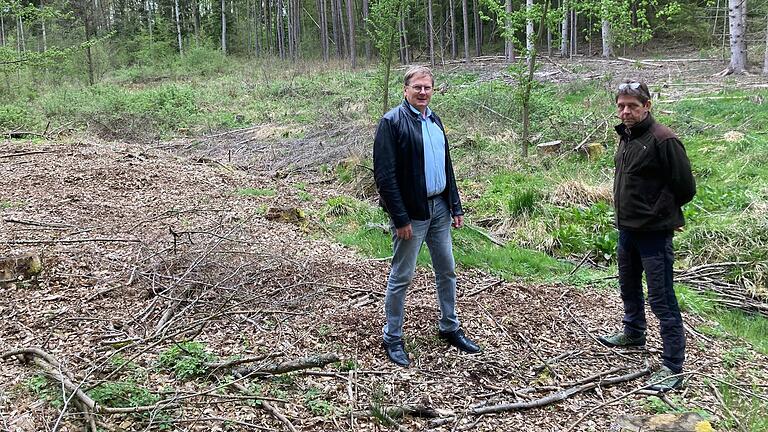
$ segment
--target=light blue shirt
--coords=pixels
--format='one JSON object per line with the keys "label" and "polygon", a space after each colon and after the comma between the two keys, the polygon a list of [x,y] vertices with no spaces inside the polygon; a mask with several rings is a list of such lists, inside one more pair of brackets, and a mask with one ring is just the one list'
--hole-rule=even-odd
{"label": "light blue shirt", "polygon": [[443,192],[446,186],[446,172],[445,163],[446,157],[445,140],[445,136],[443,132],[434,120],[431,111],[427,106],[425,116],[422,116],[418,110],[409,104],[409,108],[418,115],[421,125],[424,154],[424,170],[425,174],[427,195],[428,197],[437,195]]}

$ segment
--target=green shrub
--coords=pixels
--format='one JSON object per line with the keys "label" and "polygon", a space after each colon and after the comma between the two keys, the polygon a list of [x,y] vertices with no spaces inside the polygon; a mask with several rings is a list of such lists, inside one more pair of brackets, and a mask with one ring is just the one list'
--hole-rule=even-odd
{"label": "green shrub", "polygon": [[217,358],[212,354],[205,351],[205,346],[202,342],[188,341],[176,344],[168,349],[160,355],[159,360],[160,366],[171,371],[180,379],[187,379],[201,374],[207,371],[205,364],[213,361]]}

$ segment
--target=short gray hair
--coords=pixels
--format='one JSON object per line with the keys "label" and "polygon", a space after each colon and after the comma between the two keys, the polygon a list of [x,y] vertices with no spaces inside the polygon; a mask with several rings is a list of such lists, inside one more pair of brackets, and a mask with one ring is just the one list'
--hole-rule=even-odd
{"label": "short gray hair", "polygon": [[408,85],[413,77],[417,75],[426,75],[430,77],[432,81],[432,85],[434,86],[434,76],[430,68],[423,66],[410,66],[404,76],[404,85]]}
{"label": "short gray hair", "polygon": [[652,98],[651,97],[647,84],[639,80],[628,79],[618,85],[615,101],[617,101],[619,96],[625,95],[637,98],[643,105]]}

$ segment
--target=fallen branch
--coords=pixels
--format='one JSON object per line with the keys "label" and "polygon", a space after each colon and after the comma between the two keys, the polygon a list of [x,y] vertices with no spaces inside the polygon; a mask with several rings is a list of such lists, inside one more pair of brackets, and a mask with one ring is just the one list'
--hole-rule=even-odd
{"label": "fallen branch", "polygon": [[243,358],[225,361],[206,363],[205,367],[212,370],[223,369],[229,368],[243,364],[255,362],[265,360],[269,358],[279,357],[284,354],[281,352],[277,352],[259,356],[243,357]]}
{"label": "fallen branch", "polygon": [[[286,426],[286,428],[292,432],[297,432],[295,427],[288,418],[283,415],[272,405],[268,401],[261,399],[259,402],[261,407],[272,415],[278,420]],[[232,382],[230,386],[247,395],[252,395],[252,393],[244,386],[238,382]],[[244,378],[236,371],[232,374],[238,379]]]}
{"label": "fallen branch", "polygon": [[644,369],[620,376],[603,380],[598,382],[592,382],[579,386],[572,387],[545,397],[530,401],[495,405],[473,408],[468,412],[472,415],[477,415],[535,408],[544,406],[564,400],[576,394],[593,389],[599,386],[604,387],[633,380],[649,373],[649,367]]}
{"label": "fallen branch", "polygon": [[275,375],[287,373],[299,370],[318,367],[319,368],[326,366],[328,364],[341,361],[340,357],[334,353],[327,353],[314,356],[306,357],[277,364],[270,365],[265,367],[242,367],[235,370],[234,373],[242,376],[253,375],[257,376],[264,375]]}
{"label": "fallen branch", "polygon": [[46,244],[71,244],[93,242],[105,243],[110,242],[142,242],[138,239],[107,238],[87,238],[85,239],[77,239],[41,240],[7,240],[7,244],[29,245]]}
{"label": "fallen branch", "polygon": [[634,59],[621,57],[617,57],[618,60],[635,64],[640,64],[660,68],[664,66],[662,65],[645,60]]}
{"label": "fallen branch", "polygon": [[[17,157],[29,155],[39,154],[50,153],[49,151],[29,151],[27,152],[23,152],[15,153],[0,155],[0,159],[7,158]],[[24,134],[32,134],[30,133],[24,132],[26,133]],[[11,136],[11,133],[6,134]],[[10,137],[14,138],[16,137],[12,136]]]}

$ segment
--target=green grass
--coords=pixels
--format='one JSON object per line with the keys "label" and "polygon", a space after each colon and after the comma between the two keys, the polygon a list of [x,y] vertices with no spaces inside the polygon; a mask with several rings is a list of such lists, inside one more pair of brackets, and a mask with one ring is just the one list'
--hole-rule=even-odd
{"label": "green grass", "polygon": [[267,196],[276,196],[276,191],[272,189],[247,188],[246,188],[241,189],[237,189],[236,193],[241,196],[252,196],[256,197]]}

